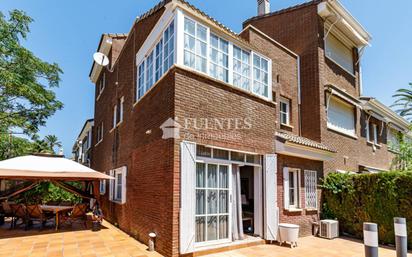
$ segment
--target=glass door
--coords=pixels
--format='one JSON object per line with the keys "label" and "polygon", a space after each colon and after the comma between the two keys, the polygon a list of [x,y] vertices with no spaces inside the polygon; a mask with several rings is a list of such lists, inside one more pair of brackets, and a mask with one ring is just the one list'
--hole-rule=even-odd
{"label": "glass door", "polygon": [[196,222],[195,230],[196,238],[195,242],[198,244],[221,241],[230,241],[231,227],[230,205],[229,201],[230,197],[230,166],[226,165],[209,163],[197,163],[196,166],[196,216],[195,220]]}

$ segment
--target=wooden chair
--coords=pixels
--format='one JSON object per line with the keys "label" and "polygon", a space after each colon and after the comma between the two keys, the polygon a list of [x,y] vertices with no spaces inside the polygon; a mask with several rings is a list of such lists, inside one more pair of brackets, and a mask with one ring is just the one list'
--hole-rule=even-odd
{"label": "wooden chair", "polygon": [[74,223],[82,223],[86,229],[87,227],[87,208],[88,208],[87,204],[76,204],[73,209],[67,216],[63,217],[62,218],[65,223],[70,223],[71,227],[73,224]]}
{"label": "wooden chair", "polygon": [[[12,211],[13,215],[12,221],[11,228],[15,228],[17,226],[25,225],[25,228],[27,228],[27,214],[26,207],[22,204],[11,204],[10,207]],[[22,221],[20,224],[17,224],[17,223],[19,219]]]}
{"label": "wooden chair", "polygon": [[13,220],[14,216],[13,211],[11,208],[10,204],[6,201],[5,201],[3,202],[2,203],[2,207],[5,219],[6,218],[11,218],[12,220],[10,228],[12,228]]}
{"label": "wooden chair", "polygon": [[29,205],[26,207],[27,213],[27,221],[29,225],[32,225],[34,221],[35,222],[39,222],[41,226],[41,229],[43,229],[47,221],[52,217],[44,213],[40,205]]}

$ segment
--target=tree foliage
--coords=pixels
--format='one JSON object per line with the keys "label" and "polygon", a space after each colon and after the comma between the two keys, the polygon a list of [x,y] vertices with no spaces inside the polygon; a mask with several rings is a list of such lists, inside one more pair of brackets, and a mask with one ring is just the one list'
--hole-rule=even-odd
{"label": "tree foliage", "polygon": [[406,118],[407,120],[411,121],[412,117],[412,83],[409,83],[409,87],[407,88],[402,88],[396,91],[396,92],[397,93],[392,96],[396,99],[392,106],[398,108],[396,111],[402,116]]}
{"label": "tree foliage", "polygon": [[35,56],[32,52],[22,46],[21,41],[26,39],[30,31],[29,26],[33,20],[22,11],[14,10],[9,13],[8,19],[4,14],[0,12],[0,131],[19,128],[27,135],[32,135],[38,132],[40,126],[45,125],[46,120],[58,110],[62,108],[63,104],[55,98],[56,96],[52,89],[59,86],[60,76],[62,71],[56,63],[48,63]]}

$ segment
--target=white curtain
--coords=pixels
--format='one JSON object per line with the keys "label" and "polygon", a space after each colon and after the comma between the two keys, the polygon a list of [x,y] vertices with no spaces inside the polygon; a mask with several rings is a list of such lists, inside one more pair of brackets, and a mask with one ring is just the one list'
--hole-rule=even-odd
{"label": "white curtain", "polygon": [[242,240],[244,237],[243,230],[242,215],[241,192],[240,176],[239,167],[238,165],[233,165],[232,168],[232,190],[233,194],[232,209],[232,239],[235,240]]}

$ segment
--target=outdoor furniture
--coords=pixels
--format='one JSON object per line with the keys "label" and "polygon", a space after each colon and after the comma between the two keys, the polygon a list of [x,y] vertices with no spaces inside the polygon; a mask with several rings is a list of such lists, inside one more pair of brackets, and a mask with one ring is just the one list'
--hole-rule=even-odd
{"label": "outdoor furniture", "polygon": [[65,218],[64,216],[65,222],[71,223],[69,224],[72,225],[77,222],[83,224],[86,229],[87,227],[87,207],[89,207],[85,204],[76,204],[73,208],[72,212],[66,217]]}
{"label": "outdoor furniture", "polygon": [[30,226],[33,222],[39,222],[41,226],[41,229],[43,229],[46,222],[50,219],[50,215],[47,215],[47,213],[44,213],[40,205],[28,205],[27,207],[26,205],[27,217],[27,221]]}
{"label": "outdoor furniture", "polygon": [[[25,228],[27,228],[27,216],[26,207],[22,204],[12,204],[10,206],[13,213],[11,228],[15,228],[17,226],[25,225]],[[17,223],[19,219],[23,222],[19,223],[21,224],[17,224]]]}
{"label": "outdoor furniture", "polygon": [[7,201],[3,201],[5,202],[2,202],[2,207],[4,215],[4,218],[12,218],[13,220],[14,214],[13,216],[13,212],[10,205]]}
{"label": "outdoor furniture", "polygon": [[280,223],[279,226],[279,234],[280,238],[279,241],[281,246],[283,242],[289,242],[291,247],[292,248],[297,246],[297,242],[299,233],[299,226],[294,224],[282,223]]}
{"label": "outdoor furniture", "polygon": [[39,206],[41,207],[42,211],[46,212],[50,212],[54,214],[55,214],[55,230],[58,230],[59,226],[59,217],[60,217],[62,213],[67,212],[73,209],[73,206],[58,206],[44,205]]}

